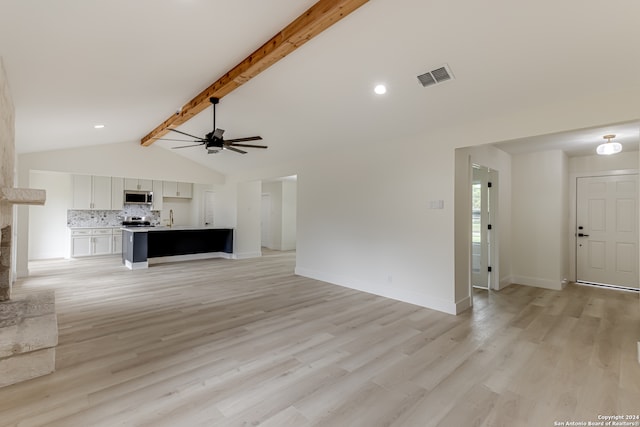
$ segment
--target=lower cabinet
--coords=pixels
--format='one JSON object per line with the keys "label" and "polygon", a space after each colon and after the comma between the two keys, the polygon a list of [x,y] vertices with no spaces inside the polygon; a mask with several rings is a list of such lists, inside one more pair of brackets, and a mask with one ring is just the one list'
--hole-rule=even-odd
{"label": "lower cabinet", "polygon": [[121,230],[118,228],[114,229],[110,228],[86,228],[82,229],[71,229],[71,257],[97,256],[115,254],[121,253]]}
{"label": "lower cabinet", "polygon": [[112,253],[117,254],[121,254],[122,252],[122,231],[118,229],[113,231],[113,235],[112,238],[113,242],[112,247]]}
{"label": "lower cabinet", "polygon": [[77,257],[88,256],[92,255],[92,239],[90,230],[71,230],[71,257]]}

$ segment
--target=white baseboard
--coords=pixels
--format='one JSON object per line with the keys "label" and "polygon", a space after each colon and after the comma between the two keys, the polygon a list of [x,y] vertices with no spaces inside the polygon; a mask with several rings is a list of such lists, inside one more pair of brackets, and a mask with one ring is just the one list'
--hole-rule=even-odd
{"label": "white baseboard", "polygon": [[[305,277],[330,283],[336,285],[368,293],[416,305],[454,315],[458,314],[459,307],[456,303],[427,295],[422,293],[385,286],[377,284],[365,283],[355,279],[343,277],[336,275],[312,270],[301,267],[295,267],[295,274]],[[466,304],[471,304],[463,300],[459,303],[461,308]]]}
{"label": "white baseboard", "polygon": [[131,261],[125,260],[125,265],[128,269],[133,270],[144,269],[148,268],[148,264],[149,265],[147,261],[142,262],[138,262],[132,263]]}
{"label": "white baseboard", "polygon": [[457,302],[456,303],[456,315],[461,313],[472,307],[472,298],[468,296]]}
{"label": "white baseboard", "polygon": [[504,289],[514,283],[513,278],[510,276],[508,276],[504,278],[501,278],[498,284],[498,289],[495,290],[500,290]]}
{"label": "white baseboard", "polygon": [[513,276],[512,283],[514,283],[529,286],[538,287],[546,289],[555,290],[562,290],[563,288],[561,280],[554,280],[522,276]]}
{"label": "white baseboard", "polygon": [[233,254],[233,258],[236,259],[244,259],[260,257],[262,256],[262,252],[260,251],[256,251],[258,252],[251,252],[237,253]]}

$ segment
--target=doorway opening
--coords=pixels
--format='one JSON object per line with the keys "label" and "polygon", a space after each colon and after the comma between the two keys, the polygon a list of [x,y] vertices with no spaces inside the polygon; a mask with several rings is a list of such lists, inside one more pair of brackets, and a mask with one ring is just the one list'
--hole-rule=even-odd
{"label": "doorway opening", "polygon": [[498,276],[493,270],[497,267],[496,244],[496,225],[497,197],[498,193],[497,188],[498,181],[497,171],[482,165],[472,164],[471,201],[471,285],[473,289],[491,290],[497,288],[495,282]]}
{"label": "doorway opening", "polygon": [[271,193],[263,193],[261,197],[261,248],[274,249],[270,238],[272,225],[271,224],[271,216],[272,206]]}
{"label": "doorway opening", "polygon": [[262,180],[261,227],[261,245],[263,254],[269,251],[292,251],[296,249],[297,219],[297,175],[267,180]]}

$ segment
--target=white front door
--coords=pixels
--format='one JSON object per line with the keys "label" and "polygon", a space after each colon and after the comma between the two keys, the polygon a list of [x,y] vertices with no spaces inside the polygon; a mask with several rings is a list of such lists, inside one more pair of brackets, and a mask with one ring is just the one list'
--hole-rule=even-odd
{"label": "white front door", "polygon": [[638,264],[638,175],[619,175],[617,176],[587,177],[577,179],[576,256],[576,269],[577,281],[591,283],[611,285],[639,289]]}

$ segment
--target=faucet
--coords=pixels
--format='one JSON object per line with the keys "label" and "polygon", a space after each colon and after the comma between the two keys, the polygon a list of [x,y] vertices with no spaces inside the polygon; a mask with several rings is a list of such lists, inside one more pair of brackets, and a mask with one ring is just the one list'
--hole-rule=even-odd
{"label": "faucet", "polygon": [[169,214],[169,227],[172,227],[174,223],[174,220],[173,211],[174,210],[170,209]]}

